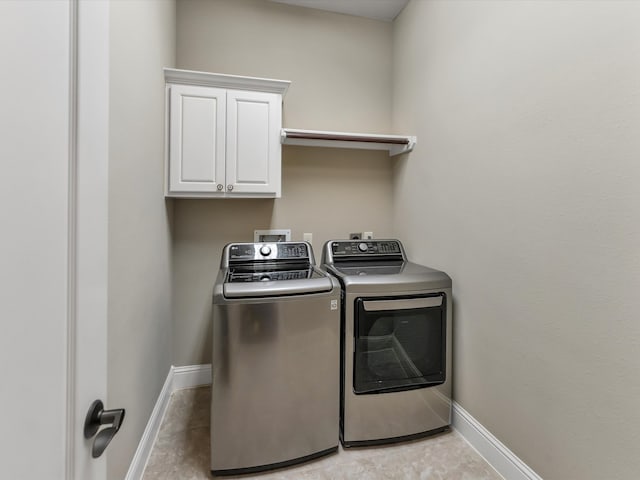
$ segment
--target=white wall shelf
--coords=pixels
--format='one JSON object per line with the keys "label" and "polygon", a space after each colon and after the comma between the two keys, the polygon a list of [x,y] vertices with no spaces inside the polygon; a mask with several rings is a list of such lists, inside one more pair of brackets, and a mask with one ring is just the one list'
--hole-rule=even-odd
{"label": "white wall shelf", "polygon": [[291,145],[356,149],[381,150],[387,150],[390,156],[393,156],[412,151],[417,141],[416,136],[388,135],[323,131],[283,128],[281,131],[281,143],[285,145]]}

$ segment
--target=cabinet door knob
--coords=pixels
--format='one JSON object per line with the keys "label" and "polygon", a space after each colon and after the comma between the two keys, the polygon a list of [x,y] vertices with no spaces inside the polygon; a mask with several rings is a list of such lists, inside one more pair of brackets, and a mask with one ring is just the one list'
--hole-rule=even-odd
{"label": "cabinet door knob", "polygon": [[223,185],[221,184],[217,184],[217,190],[219,191],[223,190]]}
{"label": "cabinet door knob", "polygon": [[233,185],[229,184],[227,187],[227,189],[228,191],[232,191],[233,189]]}

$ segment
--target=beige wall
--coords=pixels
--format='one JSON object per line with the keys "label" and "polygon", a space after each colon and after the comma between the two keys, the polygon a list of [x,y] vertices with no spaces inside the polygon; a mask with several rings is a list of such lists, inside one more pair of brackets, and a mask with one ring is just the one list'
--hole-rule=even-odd
{"label": "beige wall", "polygon": [[640,470],[640,418],[637,407],[640,396],[640,331],[638,290],[640,286],[640,61],[640,4],[636,2],[412,1],[396,23],[394,37],[394,129],[415,132],[420,140],[414,154],[396,165],[394,197],[395,229],[417,260],[446,270],[454,280],[455,311],[454,394],[457,401],[546,480],[636,479]]}
{"label": "beige wall", "polygon": [[[389,133],[390,119],[392,25],[388,23],[256,0],[216,0],[206,1],[180,0],[177,5],[177,67],[186,69],[291,80],[292,84],[284,100],[284,125],[299,128]],[[223,245],[232,241],[253,241],[253,229],[291,228],[293,240],[301,240],[304,232],[313,232],[313,246],[318,258],[325,240],[348,235],[351,231],[373,231],[376,236],[391,235],[392,160],[383,152],[355,151],[284,146],[283,151],[283,190],[281,200],[175,200],[174,251],[174,364],[179,365],[210,363],[211,295]]]}
{"label": "beige wall", "polygon": [[175,60],[175,4],[173,0],[161,1],[130,0],[110,3],[110,109],[109,216],[108,355],[108,407],[126,407],[126,417],[122,428],[107,451],[108,479],[120,479],[124,477],[172,362],[171,353],[172,320],[171,313],[171,268],[170,203],[166,204],[163,197],[164,83],[162,67],[173,65]]}

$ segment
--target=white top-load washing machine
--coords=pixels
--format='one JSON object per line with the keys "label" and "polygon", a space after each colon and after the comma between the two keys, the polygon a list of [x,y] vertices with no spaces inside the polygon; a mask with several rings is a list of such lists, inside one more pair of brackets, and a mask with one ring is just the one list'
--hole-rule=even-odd
{"label": "white top-load washing machine", "polygon": [[311,246],[305,242],[283,242],[279,243],[232,243],[224,248],[213,295],[212,397],[211,404],[211,471],[217,475],[249,473],[295,464],[336,451],[339,443],[339,390],[340,288],[337,280],[316,267]]}
{"label": "white top-load washing machine", "polygon": [[413,439],[446,430],[451,423],[452,281],[446,273],[409,262],[400,240],[333,240],[326,243],[323,252],[323,268],[340,280],[343,289],[342,302],[340,439],[345,447],[372,445]]}

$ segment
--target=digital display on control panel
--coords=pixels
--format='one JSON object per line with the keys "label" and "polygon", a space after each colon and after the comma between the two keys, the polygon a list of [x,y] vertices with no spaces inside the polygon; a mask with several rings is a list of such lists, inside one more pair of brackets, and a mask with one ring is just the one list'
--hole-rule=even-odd
{"label": "digital display on control panel", "polygon": [[333,256],[374,255],[400,255],[401,253],[400,247],[397,241],[370,241],[365,241],[333,242],[332,247]]}
{"label": "digital display on control panel", "polygon": [[399,254],[400,252],[399,244],[396,242],[381,242],[377,244],[378,248],[378,253],[391,254]]}
{"label": "digital display on control panel", "polygon": [[280,243],[277,244],[278,252],[277,256],[280,258],[294,259],[299,258],[303,259],[309,257],[307,250],[307,245],[303,243]]}

